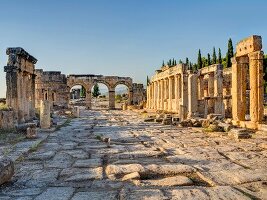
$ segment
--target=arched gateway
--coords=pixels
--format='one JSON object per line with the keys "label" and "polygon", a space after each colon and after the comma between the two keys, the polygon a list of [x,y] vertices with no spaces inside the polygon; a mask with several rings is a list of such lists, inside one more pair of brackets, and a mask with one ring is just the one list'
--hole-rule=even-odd
{"label": "arched gateway", "polygon": [[86,101],[86,106],[89,110],[91,107],[91,90],[95,84],[100,83],[101,83],[107,86],[109,94],[109,108],[114,110],[115,106],[115,89],[117,85],[122,84],[128,87],[129,94],[128,103],[128,104],[132,104],[133,102],[133,86],[132,79],[129,77],[108,76],[98,75],[87,74],[85,75],[78,75],[72,74],[67,76],[67,85],[68,89],[69,89],[76,85],[81,85],[85,88],[86,92],[86,96],[85,103]]}

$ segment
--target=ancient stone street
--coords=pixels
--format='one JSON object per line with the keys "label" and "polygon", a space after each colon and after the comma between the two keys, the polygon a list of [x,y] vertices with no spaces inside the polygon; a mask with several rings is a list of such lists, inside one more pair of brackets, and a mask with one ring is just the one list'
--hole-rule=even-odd
{"label": "ancient stone street", "polygon": [[233,140],[223,133],[204,133],[202,128],[182,128],[175,126],[162,125],[154,122],[146,123],[138,113],[132,111],[104,110],[81,110],[81,117],[72,119],[69,123],[52,133],[39,133],[39,135],[49,135],[38,147],[15,163],[15,174],[11,182],[0,186],[0,199],[28,199],[47,200],[60,199],[65,200],[102,199],[183,199],[247,199],[256,198],[264,199],[267,195],[267,175],[266,171],[267,159],[266,142],[267,136],[262,132],[257,132],[251,139],[241,140]]}

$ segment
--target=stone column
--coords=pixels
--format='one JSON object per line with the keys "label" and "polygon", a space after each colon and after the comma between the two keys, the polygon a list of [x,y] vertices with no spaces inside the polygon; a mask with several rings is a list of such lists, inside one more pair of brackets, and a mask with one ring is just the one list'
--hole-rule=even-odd
{"label": "stone column", "polygon": [[198,109],[198,94],[197,89],[198,91],[197,84],[197,75],[195,74],[189,74],[188,77],[188,117],[193,117],[197,111]]}
{"label": "stone column", "polygon": [[31,91],[30,108],[30,118],[34,118],[36,116],[35,113],[35,77],[37,77],[33,74],[32,76],[31,74],[30,87]]}
{"label": "stone column", "polygon": [[224,112],[223,107],[223,71],[221,69],[217,69],[214,75],[214,96],[216,97],[214,107],[214,113],[217,114],[223,114]]}
{"label": "stone column", "polygon": [[180,85],[182,85],[181,78],[181,74],[178,74],[177,81],[178,81],[177,86],[177,109],[178,113],[180,113],[180,109],[181,99],[181,90],[182,86]]}
{"label": "stone column", "polygon": [[233,57],[231,61],[232,61],[232,116],[234,121],[243,121],[245,120],[246,106],[246,81],[247,69],[246,69],[248,62],[248,58],[246,57],[241,57],[237,58]]}
{"label": "stone column", "polygon": [[18,75],[17,79],[18,81],[18,86],[17,84],[18,92],[18,96],[17,94],[18,102],[18,122],[21,123],[25,123],[24,112],[24,97],[25,93],[24,93],[23,76],[23,72],[19,72]]}
{"label": "stone column", "polygon": [[181,91],[180,108],[180,120],[183,120],[187,118],[188,110],[188,75],[185,73],[181,75]]}
{"label": "stone column", "polygon": [[204,86],[203,83],[204,85],[204,80],[202,79],[204,79],[203,75],[199,75],[198,80],[198,99],[200,99],[201,100],[204,96]]}
{"label": "stone column", "polygon": [[[128,105],[132,105],[133,103],[133,90],[129,88],[129,92]],[[115,96],[115,93],[114,94]],[[114,108],[115,108],[115,107],[114,106]]]}
{"label": "stone column", "polygon": [[169,87],[168,90],[169,88],[168,93],[169,93],[168,96],[169,96],[168,103],[168,111],[172,111],[172,77],[169,77],[168,79],[168,83]]}
{"label": "stone column", "polygon": [[261,122],[263,118],[264,111],[263,102],[264,87],[263,86],[263,61],[264,55],[262,51],[257,51],[249,54],[249,65],[250,85],[250,115],[251,121],[255,123],[257,122]]}
{"label": "stone column", "polygon": [[109,91],[109,109],[115,109],[115,88],[110,90]]}
{"label": "stone column", "polygon": [[164,93],[163,106],[163,110],[166,111],[167,111],[167,110],[168,106],[167,108],[168,103],[167,105],[168,97],[167,96],[168,92],[167,81],[166,79],[163,79],[163,81],[164,87],[163,85],[164,89]]}
{"label": "stone column", "polygon": [[42,129],[46,129],[50,128],[51,124],[50,111],[50,102],[47,100],[41,100],[40,105],[40,125]]}
{"label": "stone column", "polygon": [[87,90],[86,92],[85,103],[87,109],[91,109],[91,99],[92,97],[91,90]]}
{"label": "stone column", "polygon": [[147,85],[146,91],[147,97],[147,101],[146,108],[150,108],[150,96],[149,85]]}
{"label": "stone column", "polygon": [[[214,73],[209,73],[208,76],[208,95],[209,97],[214,97]],[[212,109],[213,111],[214,105],[214,100],[215,99],[211,98],[208,100],[208,110]]]}
{"label": "stone column", "polygon": [[161,108],[160,109],[161,105],[161,85],[160,80],[156,81],[158,82],[158,102],[157,105],[158,103],[157,107],[159,111]]}
{"label": "stone column", "polygon": [[178,112],[178,105],[179,101],[178,94],[178,75],[175,75],[174,80],[175,84],[174,82],[175,90],[174,88],[175,94],[175,108],[174,106],[175,112]]}
{"label": "stone column", "polygon": [[157,105],[156,101],[157,103],[156,98],[156,93],[157,95],[156,88],[157,90],[156,85],[156,81],[154,81],[153,86],[154,90],[153,88],[154,95],[153,93],[153,109],[155,109],[156,111],[157,107],[155,106]]}
{"label": "stone column", "polygon": [[160,80],[161,90],[161,97],[160,102],[161,100],[160,110],[164,110],[164,81],[162,80]]}
{"label": "stone column", "polygon": [[30,93],[29,88],[30,84],[29,77],[28,78],[29,74],[27,73],[23,73],[23,86],[22,84],[23,90],[23,99],[24,113],[24,117],[25,121],[28,121],[30,119],[29,114],[30,114],[29,111],[30,110],[29,107],[29,102],[30,104],[29,98],[29,94],[30,96],[29,91]]}

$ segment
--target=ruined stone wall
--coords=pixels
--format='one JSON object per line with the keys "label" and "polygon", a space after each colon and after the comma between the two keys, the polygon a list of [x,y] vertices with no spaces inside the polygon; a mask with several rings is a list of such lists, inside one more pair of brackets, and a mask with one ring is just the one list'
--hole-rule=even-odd
{"label": "ruined stone wall", "polygon": [[143,101],[146,100],[146,90],[144,89],[144,85],[142,84],[133,83],[133,104],[138,104]]}
{"label": "ruined stone wall", "polygon": [[36,72],[36,79],[35,83],[36,91],[36,108],[40,108],[40,104],[41,100],[47,100],[50,102],[51,108],[54,106],[66,107],[68,106],[69,96],[69,91],[67,85],[67,80],[65,75],[58,71],[44,71],[41,69],[37,69]]}
{"label": "ruined stone wall", "polygon": [[7,66],[4,67],[4,71],[6,72],[6,83],[7,87],[6,92],[6,100],[7,106],[12,108],[14,112],[14,123],[22,123],[32,120],[35,116],[35,66],[37,59],[32,56],[22,48],[7,48],[6,53],[8,55],[8,59]]}

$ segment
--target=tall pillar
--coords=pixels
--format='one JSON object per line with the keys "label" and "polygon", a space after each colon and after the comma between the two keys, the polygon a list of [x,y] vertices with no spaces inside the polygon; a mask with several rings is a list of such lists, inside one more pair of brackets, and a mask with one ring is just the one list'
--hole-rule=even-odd
{"label": "tall pillar", "polygon": [[202,75],[200,75],[198,79],[198,99],[202,99],[204,96],[204,76]]}
{"label": "tall pillar", "polygon": [[46,129],[50,128],[51,124],[50,111],[50,102],[47,100],[41,100],[40,105],[40,125],[42,129]]}
{"label": "tall pillar", "polygon": [[193,117],[197,111],[198,107],[198,94],[197,89],[198,91],[197,84],[197,75],[195,74],[189,74],[188,77],[188,117]]}
{"label": "tall pillar", "polygon": [[180,119],[183,120],[187,118],[188,110],[188,75],[185,73],[184,72],[181,76],[181,92],[180,109]]}
{"label": "tall pillar", "polygon": [[172,88],[173,86],[172,81],[172,77],[169,77],[168,80],[169,89],[168,87],[169,91],[168,89],[169,96],[168,94],[169,97],[168,102],[168,111],[172,111]]}
{"label": "tall pillar", "polygon": [[31,92],[30,101],[30,117],[33,118],[36,116],[35,113],[35,79],[36,75],[34,73],[32,76],[31,74],[30,87]]}
{"label": "tall pillar", "polygon": [[164,85],[164,94],[163,109],[165,111],[167,111],[168,107],[168,94],[167,96],[168,92],[167,80],[165,79],[163,79]]}
{"label": "tall pillar", "polygon": [[245,120],[246,106],[246,81],[247,69],[246,69],[248,62],[248,58],[246,57],[241,57],[237,58],[235,57],[231,59],[232,63],[232,116],[234,121],[243,121]]}
{"label": "tall pillar", "polygon": [[154,87],[153,92],[154,92],[153,97],[153,109],[157,110],[155,109],[157,109],[156,106],[157,105],[156,101],[157,103],[156,98],[156,93],[157,95],[156,88],[157,90],[156,86],[156,82],[154,80],[153,87]]}
{"label": "tall pillar", "polygon": [[87,90],[89,91],[85,91],[87,92],[86,95],[85,100],[85,104],[87,109],[91,109],[91,99],[92,97],[91,90]]}
{"label": "tall pillar", "polygon": [[[133,90],[132,89],[130,90],[129,88],[129,96],[128,101],[128,105],[132,105],[133,103]],[[115,96],[115,93],[114,94]]]}
{"label": "tall pillar", "polygon": [[164,110],[164,81],[162,80],[160,80],[161,90],[161,97],[160,101],[161,101],[160,109],[163,110]]}
{"label": "tall pillar", "polygon": [[146,89],[147,97],[147,101],[146,108],[150,108],[150,93],[149,86],[148,84]]}
{"label": "tall pillar", "polygon": [[222,114],[224,113],[223,100],[223,71],[221,69],[217,69],[214,75],[214,96],[217,98],[215,99],[214,112],[216,114]]}
{"label": "tall pillar", "polygon": [[263,81],[263,61],[264,55],[262,51],[257,51],[255,52],[249,53],[249,66],[250,86],[250,115],[251,121],[255,123],[257,122],[261,122],[263,118],[263,113],[264,109],[263,104],[263,96],[264,92]]}
{"label": "tall pillar", "polygon": [[113,90],[109,90],[109,109],[115,109],[115,88],[114,90],[112,89]]}
{"label": "tall pillar", "polygon": [[161,91],[160,84],[160,80],[158,80],[157,83],[157,110],[160,110],[160,97]]}
{"label": "tall pillar", "polygon": [[174,80],[174,84],[175,90],[174,88],[175,94],[175,108],[174,106],[175,112],[178,112],[178,105],[179,101],[178,94],[178,75],[175,75]]}

